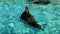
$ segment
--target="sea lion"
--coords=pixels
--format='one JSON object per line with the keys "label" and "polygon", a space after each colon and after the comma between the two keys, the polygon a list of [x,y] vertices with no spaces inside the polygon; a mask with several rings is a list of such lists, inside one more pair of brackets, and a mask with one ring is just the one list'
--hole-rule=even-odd
{"label": "sea lion", "polygon": [[37,24],[36,20],[34,18],[29,12],[29,10],[27,6],[26,6],[25,10],[22,14],[20,18],[25,21],[28,23],[26,24],[30,24],[29,25],[34,27],[37,28],[42,29],[41,25]]}
{"label": "sea lion", "polygon": [[49,4],[50,2],[50,0],[27,0],[35,4]]}

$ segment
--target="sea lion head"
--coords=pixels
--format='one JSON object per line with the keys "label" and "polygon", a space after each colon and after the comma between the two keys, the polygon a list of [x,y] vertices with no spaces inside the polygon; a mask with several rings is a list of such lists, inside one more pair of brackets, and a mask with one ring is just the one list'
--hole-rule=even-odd
{"label": "sea lion head", "polygon": [[25,12],[28,13],[29,13],[29,10],[27,6],[26,5]]}

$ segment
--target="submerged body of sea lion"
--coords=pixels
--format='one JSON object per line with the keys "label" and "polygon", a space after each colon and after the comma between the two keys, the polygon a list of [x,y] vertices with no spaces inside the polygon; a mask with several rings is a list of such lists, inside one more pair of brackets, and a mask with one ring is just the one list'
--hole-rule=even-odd
{"label": "submerged body of sea lion", "polygon": [[50,2],[50,0],[27,0],[29,1],[36,4],[49,4]]}
{"label": "submerged body of sea lion", "polygon": [[37,24],[36,20],[34,18],[29,12],[29,10],[27,6],[26,6],[25,10],[22,14],[20,18],[25,21],[28,23],[26,24],[30,24],[29,25],[34,27],[37,28],[42,29],[41,25]]}

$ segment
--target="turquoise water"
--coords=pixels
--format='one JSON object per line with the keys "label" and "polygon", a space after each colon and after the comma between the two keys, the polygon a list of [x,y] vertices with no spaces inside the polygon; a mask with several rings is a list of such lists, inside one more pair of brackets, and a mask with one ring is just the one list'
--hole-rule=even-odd
{"label": "turquoise water", "polygon": [[[24,0],[0,0],[0,34],[60,34],[60,2],[58,1],[53,1],[51,0],[51,3],[47,5],[35,4],[30,3]],[[40,30],[37,30],[37,29],[30,26],[26,24],[24,24],[24,22],[20,19],[20,15],[23,13],[26,6],[28,6],[29,9],[31,14],[33,15],[36,20],[37,20],[38,24],[42,25],[43,28],[44,26],[44,31]],[[47,24],[48,25],[43,25],[43,24]]]}

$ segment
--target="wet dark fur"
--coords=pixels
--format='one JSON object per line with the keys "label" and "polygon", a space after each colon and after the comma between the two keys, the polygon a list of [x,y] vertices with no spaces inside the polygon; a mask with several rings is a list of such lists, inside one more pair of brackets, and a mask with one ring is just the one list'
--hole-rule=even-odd
{"label": "wet dark fur", "polygon": [[23,20],[27,22],[27,25],[28,23],[31,27],[32,26],[36,28],[42,29],[41,26],[42,25],[37,24],[37,23],[33,16],[28,12],[25,11],[28,10],[29,10],[27,6],[26,6],[25,10],[22,14],[20,18]]}
{"label": "wet dark fur", "polygon": [[[46,1],[42,0],[37,0],[39,1],[31,0],[27,0],[29,1],[35,4],[45,4],[45,5],[50,3],[50,0],[44,0]],[[33,2],[33,1],[34,1],[35,2]]]}

